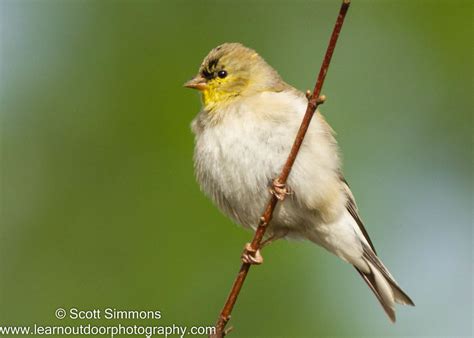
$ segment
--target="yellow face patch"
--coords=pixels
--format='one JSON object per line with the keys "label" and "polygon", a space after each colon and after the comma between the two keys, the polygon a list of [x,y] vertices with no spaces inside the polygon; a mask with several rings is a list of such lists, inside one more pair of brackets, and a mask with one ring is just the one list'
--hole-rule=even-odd
{"label": "yellow face patch", "polygon": [[229,80],[228,78],[222,79],[218,78],[214,78],[207,83],[207,88],[202,91],[203,102],[206,107],[210,107],[221,104],[225,103],[230,97],[234,96],[238,93],[232,90],[231,82],[226,84]]}

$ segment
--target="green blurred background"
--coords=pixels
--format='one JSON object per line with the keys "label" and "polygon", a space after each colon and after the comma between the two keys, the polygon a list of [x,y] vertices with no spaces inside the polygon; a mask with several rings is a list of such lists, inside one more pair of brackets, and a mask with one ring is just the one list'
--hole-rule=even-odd
{"label": "green blurred background", "polygon": [[[193,175],[193,137],[188,125],[200,108],[198,94],[181,87],[197,70],[208,50],[225,41],[239,41],[257,50],[287,81],[303,91],[313,86],[339,6],[340,1],[0,1],[1,35],[1,122],[0,325],[86,323],[53,318],[56,307],[90,309],[102,308],[162,310],[161,321],[134,321],[130,323],[198,325],[213,325],[237,271],[240,251],[252,234],[230,223],[200,192]],[[361,212],[382,259],[418,306],[414,308],[398,307],[398,324],[391,325],[368,288],[350,266],[309,243],[279,242],[264,250],[265,264],[252,270],[234,312],[232,337],[403,336],[470,336],[472,332],[472,215],[473,1],[354,1],[348,14],[324,88],[329,101],[321,108],[337,133],[344,157],[345,174],[355,193]],[[90,321],[94,324],[110,324],[110,321]]]}

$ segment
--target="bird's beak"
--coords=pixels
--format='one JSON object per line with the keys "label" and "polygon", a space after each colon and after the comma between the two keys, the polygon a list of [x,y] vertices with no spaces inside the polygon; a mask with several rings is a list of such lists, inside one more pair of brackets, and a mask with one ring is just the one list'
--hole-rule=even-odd
{"label": "bird's beak", "polygon": [[196,89],[200,91],[202,91],[206,89],[207,87],[207,80],[200,75],[197,75],[197,76],[190,80],[184,84],[184,87]]}

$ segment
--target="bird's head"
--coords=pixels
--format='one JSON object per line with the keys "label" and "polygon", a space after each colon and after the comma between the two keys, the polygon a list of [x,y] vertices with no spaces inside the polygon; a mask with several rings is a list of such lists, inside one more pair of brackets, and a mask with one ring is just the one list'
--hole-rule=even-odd
{"label": "bird's head", "polygon": [[202,93],[204,108],[210,111],[227,104],[233,102],[233,99],[254,94],[263,91],[282,91],[285,85],[276,71],[270,66],[265,61],[260,55],[253,50],[244,46],[239,43],[225,43],[210,51],[203,61],[200,67],[199,72],[194,78],[184,84],[185,87],[197,89]]}

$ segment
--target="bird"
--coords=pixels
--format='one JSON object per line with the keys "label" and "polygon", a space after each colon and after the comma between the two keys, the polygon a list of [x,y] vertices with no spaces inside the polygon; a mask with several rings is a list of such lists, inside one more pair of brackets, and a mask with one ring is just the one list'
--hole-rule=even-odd
{"label": "bird", "polygon": [[[224,43],[211,50],[202,62],[197,75],[183,85],[188,88],[197,89],[201,94],[202,107],[190,124],[194,137],[194,168],[196,179],[202,190],[227,217],[246,228],[255,230],[270,193],[275,194],[280,201],[276,207],[265,238],[264,244],[283,238],[307,240],[320,246],[353,266],[375,295],[390,320],[396,322],[395,303],[414,306],[413,301],[401,288],[377,255],[373,244],[363,224],[352,192],[342,173],[340,152],[333,130],[318,109],[313,117],[285,186],[275,180],[284,165],[308,104],[308,96],[286,83],[277,72],[254,50],[239,43]],[[263,260],[260,250],[253,250],[247,243],[242,258],[245,263],[261,264]]]}

